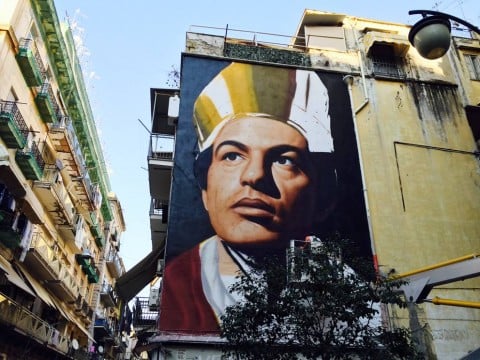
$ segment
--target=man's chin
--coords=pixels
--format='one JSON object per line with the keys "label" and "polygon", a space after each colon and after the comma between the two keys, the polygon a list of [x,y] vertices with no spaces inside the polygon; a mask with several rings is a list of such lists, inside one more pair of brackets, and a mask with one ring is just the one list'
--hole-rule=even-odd
{"label": "man's chin", "polygon": [[283,239],[279,237],[270,238],[262,238],[258,236],[254,238],[243,237],[240,241],[240,239],[236,239],[224,240],[227,244],[240,250],[243,249],[253,249],[251,248],[259,249],[266,248],[264,249],[280,248],[284,248],[288,245],[288,241]]}

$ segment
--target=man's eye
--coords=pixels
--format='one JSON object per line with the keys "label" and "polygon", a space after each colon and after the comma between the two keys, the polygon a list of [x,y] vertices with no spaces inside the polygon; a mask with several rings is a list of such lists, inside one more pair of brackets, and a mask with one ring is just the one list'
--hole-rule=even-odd
{"label": "man's eye", "polygon": [[240,154],[239,154],[235,152],[227,152],[227,153],[223,155],[222,160],[233,161],[239,160],[241,158]]}
{"label": "man's eye", "polygon": [[285,156],[280,156],[275,162],[280,165],[291,166],[296,166],[296,161],[293,159],[289,157]]}

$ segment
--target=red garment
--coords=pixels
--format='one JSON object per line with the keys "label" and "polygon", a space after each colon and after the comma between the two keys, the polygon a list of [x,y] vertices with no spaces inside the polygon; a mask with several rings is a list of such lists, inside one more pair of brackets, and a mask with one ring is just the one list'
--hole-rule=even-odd
{"label": "red garment", "polygon": [[168,332],[181,333],[187,335],[219,334],[219,326],[216,317],[203,292],[201,277],[201,262],[199,252],[199,244],[193,248],[181,254],[171,261],[167,263],[162,282],[162,297],[160,307],[159,331],[164,332]]}

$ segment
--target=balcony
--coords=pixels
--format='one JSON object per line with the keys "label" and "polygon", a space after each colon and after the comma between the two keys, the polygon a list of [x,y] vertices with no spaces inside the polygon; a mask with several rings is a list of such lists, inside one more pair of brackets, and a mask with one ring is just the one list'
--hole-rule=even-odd
{"label": "balcony", "polygon": [[32,242],[25,258],[25,263],[30,269],[34,269],[39,278],[47,281],[58,280],[60,271],[63,265],[55,250],[55,246],[47,240],[43,233],[37,232],[32,235]]}
{"label": "balcony", "polygon": [[117,252],[115,251],[110,251],[106,259],[106,264],[109,271],[113,278],[117,279],[118,278],[123,274],[121,262]]}
{"label": "balcony", "polygon": [[33,187],[34,191],[41,201],[45,208],[52,217],[57,227],[66,227],[70,228],[74,226],[76,212],[71,199],[64,185],[59,171],[53,165],[44,170],[43,176],[41,180],[34,181]]}
{"label": "balcony", "polygon": [[69,350],[69,339],[59,333],[60,332],[51,325],[0,292],[0,322],[4,323],[14,328],[21,333],[25,334],[30,338],[35,340],[63,354],[67,354]]}
{"label": "balcony", "polygon": [[152,134],[150,138],[149,154],[148,158],[149,170],[149,177],[150,193],[152,197],[159,199],[168,200],[170,195],[171,179],[173,165],[174,135]]}
{"label": "balcony", "polygon": [[94,196],[94,189],[92,189],[92,185],[86,169],[85,160],[82,150],[74,129],[71,119],[67,116],[57,113],[57,118],[59,122],[51,125],[49,131],[49,136],[60,160],[61,160],[65,170],[70,176],[73,181],[70,185],[72,192],[79,201],[90,211],[94,210],[93,198]]}
{"label": "balcony", "polygon": [[68,303],[73,303],[80,293],[80,288],[77,281],[74,277],[69,271],[69,266],[68,268],[64,262],[63,267],[60,269],[57,280],[46,281],[45,284],[55,295],[63,300]]}
{"label": "balcony", "polygon": [[69,272],[69,268],[62,259],[62,254],[57,245],[47,240],[43,233],[38,232],[33,234],[32,240],[29,251],[27,252],[24,263],[38,274],[38,277],[44,280],[44,285],[50,289],[58,297],[62,299],[67,303],[75,301],[79,293],[79,287],[76,280]]}
{"label": "balcony", "polygon": [[18,149],[15,158],[17,163],[25,177],[30,180],[40,180],[42,177],[45,163],[39,150],[35,142],[32,142],[31,146],[27,147],[23,149]]}
{"label": "balcony", "polygon": [[45,71],[44,66],[34,42],[32,39],[22,38],[19,45],[19,51],[16,56],[17,61],[25,79],[28,86],[41,86],[43,79],[43,75]]}
{"label": "balcony", "polygon": [[1,243],[8,248],[13,249],[19,246],[25,231],[29,222],[27,217],[22,213],[13,211],[5,201],[0,201],[0,243]]}
{"label": "balcony", "polygon": [[14,221],[14,212],[9,210],[0,208],[0,243],[1,243],[8,248],[13,249],[19,246],[21,239],[21,233],[13,227]]}
{"label": "balcony", "polygon": [[8,148],[23,149],[27,143],[28,129],[24,119],[19,110],[15,102],[9,101],[0,101],[0,136]]}
{"label": "balcony", "polygon": [[114,338],[114,328],[108,319],[104,318],[97,318],[95,319],[94,328],[94,336],[95,340],[100,341],[104,341],[108,339],[109,340]]}
{"label": "balcony", "polygon": [[92,223],[90,227],[90,231],[95,240],[96,243],[98,247],[102,248],[105,244],[105,239],[104,237],[101,223],[99,223],[97,218],[95,212],[92,212],[90,215]]}
{"label": "balcony", "polygon": [[87,277],[89,283],[97,283],[99,279],[99,275],[96,267],[92,264],[89,265],[91,266],[84,267],[83,270]]}
{"label": "balcony", "polygon": [[46,81],[43,84],[40,90],[35,98],[35,102],[39,111],[40,115],[42,119],[45,123],[54,123],[54,124],[58,122],[57,115],[58,104],[57,103],[50,83]]}
{"label": "balcony", "polygon": [[166,236],[168,221],[168,202],[157,199],[152,198],[150,208],[150,225],[152,240],[152,245],[154,248],[164,241]]}
{"label": "balcony", "polygon": [[75,257],[77,261],[77,263],[81,266],[83,271],[87,276],[89,283],[97,283],[99,278],[98,272],[91,255],[87,254],[76,254]]}
{"label": "balcony", "polygon": [[93,311],[89,305],[84,299],[83,297],[79,296],[75,302],[74,305],[75,309],[74,311],[80,316],[85,319],[88,318],[92,319],[91,318],[93,315]]}
{"label": "balcony", "polygon": [[61,235],[65,242],[76,248],[80,249],[83,234],[82,233],[82,229],[83,220],[82,216],[77,213],[76,214],[71,225],[69,224],[57,225],[57,232]]}
{"label": "balcony", "polygon": [[116,306],[117,301],[116,300],[116,295],[111,285],[107,283],[104,283],[100,291],[100,298],[103,303],[104,303],[105,307],[112,307]]}
{"label": "balcony", "polygon": [[137,332],[141,329],[146,330],[144,329],[150,328],[155,326],[158,316],[158,311],[151,311],[149,304],[149,297],[137,297],[134,306],[132,323],[134,327]]}

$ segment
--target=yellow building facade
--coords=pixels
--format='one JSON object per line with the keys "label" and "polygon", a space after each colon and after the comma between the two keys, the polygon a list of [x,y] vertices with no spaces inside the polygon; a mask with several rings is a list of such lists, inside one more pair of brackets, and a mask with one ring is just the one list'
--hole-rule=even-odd
{"label": "yellow building facade", "polygon": [[113,358],[126,349],[118,333],[122,304],[114,293],[115,281],[125,270],[119,254],[121,234],[126,228],[119,200],[111,191],[105,163],[70,28],[60,24],[53,1],[19,1],[3,1],[0,5],[0,275],[0,354],[6,359],[25,358],[38,359],[87,357],[89,352],[97,352],[100,344],[106,358]]}
{"label": "yellow building facade", "polygon": [[[201,58],[203,62],[237,61],[265,65],[292,67],[341,74],[348,89],[358,151],[350,155],[359,159],[370,249],[375,266],[380,273],[390,276],[402,276],[412,281],[413,288],[404,288],[411,305],[405,310],[383,309],[386,326],[406,325],[410,327],[421,351],[430,359],[459,359],[480,348],[480,315],[478,307],[480,282],[477,257],[480,250],[480,174],[479,153],[480,119],[480,40],[474,37],[452,37],[450,51],[438,60],[423,59],[407,39],[411,26],[306,9],[291,43],[280,46],[281,40],[271,41],[272,34],[251,33],[253,40],[247,39],[243,30],[236,34],[234,29],[217,29],[219,34],[207,34],[212,28],[187,33],[186,49],[182,59],[184,67],[188,58]],[[158,350],[158,356],[175,359],[175,354],[200,352],[192,339],[178,340],[173,344],[171,338],[160,336],[154,339],[170,351]],[[438,298],[458,300],[460,306],[436,305]],[[184,78],[181,84],[189,84],[190,79]],[[211,356],[219,355],[212,349]]]}
{"label": "yellow building facade", "polygon": [[[371,247],[375,262],[380,272],[398,274],[410,272],[471,254],[478,254],[480,247],[480,174],[478,145],[480,117],[479,67],[480,53],[480,39],[453,37],[450,51],[438,60],[423,59],[408,41],[409,26],[316,11],[305,11],[297,35],[304,36],[306,49],[314,58],[318,58],[319,68],[333,67],[340,71],[348,71],[346,80],[350,90],[369,227]],[[411,307],[409,312],[392,320],[410,324],[423,349],[431,358],[448,359],[459,358],[478,348],[480,314],[477,308],[444,306],[425,302]],[[448,283],[433,288],[427,295],[427,300],[435,297],[478,302],[480,279],[476,278]],[[336,42],[322,41],[332,27],[336,32]],[[439,266],[437,272],[439,276],[448,276],[448,268]],[[467,271],[468,276],[476,273]]]}

